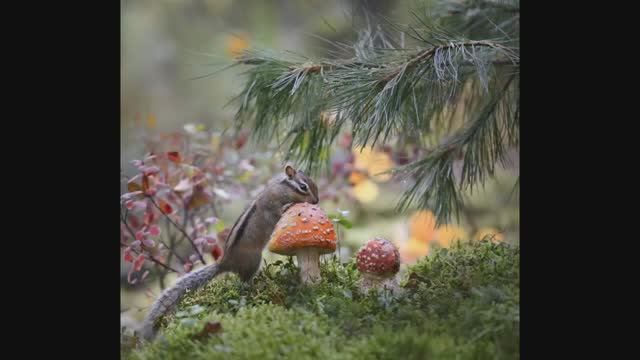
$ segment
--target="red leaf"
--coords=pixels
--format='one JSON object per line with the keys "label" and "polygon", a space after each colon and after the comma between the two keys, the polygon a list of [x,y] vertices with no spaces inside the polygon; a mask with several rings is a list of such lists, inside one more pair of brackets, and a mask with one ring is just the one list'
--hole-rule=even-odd
{"label": "red leaf", "polygon": [[[125,225],[123,224],[121,224],[121,240],[125,240],[124,241],[128,240],[130,236],[127,230]],[[121,242],[122,244],[122,241]]]}
{"label": "red leaf", "polygon": [[134,263],[134,270],[136,271],[140,271],[145,261],[145,258],[143,254],[140,254],[136,259]]}
{"label": "red leaf", "polygon": [[152,211],[150,209],[145,213],[144,218],[144,225],[148,226],[152,224],[155,218],[155,217]]}
{"label": "red leaf", "polygon": [[153,225],[149,227],[149,232],[151,235],[152,236],[156,236],[160,235],[161,231],[159,227],[157,225]]}
{"label": "red leaf", "polygon": [[128,219],[129,223],[132,228],[137,229],[139,226],[140,228],[140,223],[137,217],[129,215]]}
{"label": "red leaf", "polygon": [[235,149],[241,149],[246,143],[248,139],[248,133],[246,132],[241,132],[236,138],[233,145],[234,145]]}
{"label": "red leaf", "polygon": [[130,262],[130,263],[134,261],[133,255],[131,253],[132,251],[130,247],[126,247],[124,251],[124,259],[126,262]]}
{"label": "red leaf", "polygon": [[189,273],[193,267],[193,264],[190,262],[188,262],[184,264],[184,268],[185,272]]}
{"label": "red leaf", "polygon": [[141,230],[139,231],[137,231],[135,235],[136,236],[136,240],[143,240],[145,237],[145,235],[143,231]]}
{"label": "red leaf", "polygon": [[221,247],[217,244],[215,244],[213,248],[211,253],[214,259],[217,260],[221,257],[223,252]]}
{"label": "red leaf", "polygon": [[180,155],[179,152],[175,151],[171,152],[168,152],[167,155],[168,159],[173,162],[177,164],[181,163],[182,160]]}
{"label": "red leaf", "polygon": [[126,208],[129,210],[131,210],[132,209],[134,205],[134,201],[132,200],[127,200],[125,203]]}

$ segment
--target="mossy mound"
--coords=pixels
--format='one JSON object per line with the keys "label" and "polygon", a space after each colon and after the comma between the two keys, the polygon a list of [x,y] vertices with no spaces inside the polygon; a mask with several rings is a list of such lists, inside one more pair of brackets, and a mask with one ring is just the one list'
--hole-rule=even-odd
{"label": "mossy mound", "polygon": [[[265,266],[251,285],[243,284],[235,275],[227,275],[186,296],[175,313],[164,319],[163,336],[154,343],[123,354],[129,359],[309,359],[313,358],[354,359],[436,358],[443,359],[519,359],[519,248],[501,243],[475,241],[457,245],[450,249],[440,249],[417,264],[408,268],[401,281],[403,292],[394,296],[383,290],[362,294],[358,287],[359,276],[354,263],[340,264],[335,258],[322,264],[322,282],[314,286],[305,286],[300,283],[297,269],[292,260],[275,262]],[[207,322],[220,322],[221,330],[198,337]]]}

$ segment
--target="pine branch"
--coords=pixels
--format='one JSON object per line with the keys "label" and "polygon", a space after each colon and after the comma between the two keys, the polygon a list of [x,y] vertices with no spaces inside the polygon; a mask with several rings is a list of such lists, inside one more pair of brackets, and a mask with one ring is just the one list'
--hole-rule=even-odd
{"label": "pine branch", "polygon": [[[406,27],[393,26],[404,35],[399,43],[378,31],[362,31],[363,37],[351,46],[335,44],[340,52],[350,48],[354,57],[339,60],[311,59],[299,56],[275,56],[260,52],[248,52],[238,63],[249,66],[246,86],[235,100],[238,105],[236,124],[238,128],[250,126],[257,141],[275,141],[286,150],[287,158],[302,164],[306,171],[313,173],[328,162],[332,143],[343,128],[350,127],[356,147],[372,146],[393,140],[418,142],[424,146],[428,140],[442,143],[426,157],[403,168],[403,172],[416,180],[403,196],[399,204],[401,210],[414,205],[433,208],[440,221],[457,214],[461,200],[460,191],[473,189],[494,174],[494,165],[505,161],[503,154],[505,146],[518,146],[519,116],[518,87],[510,85],[519,72],[519,56],[513,11],[504,7],[467,1],[460,6],[482,8],[482,27],[473,31],[463,26],[448,26],[417,12],[413,12],[414,23]],[[464,157],[462,176],[456,180],[452,168],[456,156]],[[486,16],[492,11],[500,11],[499,22],[510,21],[510,28],[502,28]],[[450,29],[462,29],[465,34],[487,34],[483,40],[473,40]],[[417,43],[414,49],[404,48],[406,36]],[[502,88],[499,82],[505,76],[510,76]],[[441,136],[449,136],[449,140],[442,142]]]}
{"label": "pine branch", "polygon": [[[474,186],[483,185],[488,176],[493,176],[496,163],[505,163],[506,145],[517,145],[519,133],[508,131],[515,117],[509,112],[514,105],[512,97],[514,74],[507,79],[498,93],[487,102],[474,121],[432,151],[422,159],[393,171],[396,175],[405,179],[411,178],[415,181],[404,193],[397,206],[398,211],[404,211],[413,206],[433,209],[438,220],[438,224],[449,221],[452,215],[459,220],[459,211],[463,203],[460,193],[466,190],[473,190]],[[461,157],[463,161],[462,174],[457,185],[453,169],[454,161]]]}

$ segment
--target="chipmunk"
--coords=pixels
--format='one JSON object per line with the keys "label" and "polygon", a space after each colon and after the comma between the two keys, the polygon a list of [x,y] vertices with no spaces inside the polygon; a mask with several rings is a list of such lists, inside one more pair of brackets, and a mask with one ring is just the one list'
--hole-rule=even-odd
{"label": "chipmunk", "polygon": [[301,171],[297,170],[286,164],[284,174],[280,174],[271,179],[266,187],[247,207],[236,221],[225,241],[223,255],[219,262],[205,266],[180,278],[173,287],[166,289],[155,302],[140,327],[138,332],[140,337],[148,341],[152,340],[156,334],[157,321],[174,307],[188,290],[194,290],[204,285],[217,276],[226,272],[237,273],[242,281],[247,282],[252,279],[258,270],[262,259],[262,252],[269,240],[275,226],[285,211],[295,203],[307,202],[315,205],[319,202],[317,185]]}

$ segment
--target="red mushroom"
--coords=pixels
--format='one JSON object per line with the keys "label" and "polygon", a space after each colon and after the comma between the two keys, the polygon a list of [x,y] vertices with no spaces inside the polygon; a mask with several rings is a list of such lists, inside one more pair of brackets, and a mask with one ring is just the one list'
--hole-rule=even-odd
{"label": "red mushroom", "polygon": [[306,203],[298,203],[289,208],[282,216],[271,237],[268,247],[271,252],[283,255],[296,256],[303,283],[312,283],[320,280],[319,255],[335,252],[336,248],[336,237],[333,225],[331,221],[320,207]]}
{"label": "red mushroom", "polygon": [[393,290],[397,289],[397,283],[394,276],[398,273],[400,266],[400,257],[398,249],[389,241],[379,237],[370,240],[361,247],[356,256],[356,261],[357,267],[362,276],[362,281],[361,285],[363,290],[366,291],[371,288],[383,286]]}

